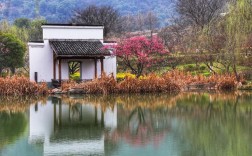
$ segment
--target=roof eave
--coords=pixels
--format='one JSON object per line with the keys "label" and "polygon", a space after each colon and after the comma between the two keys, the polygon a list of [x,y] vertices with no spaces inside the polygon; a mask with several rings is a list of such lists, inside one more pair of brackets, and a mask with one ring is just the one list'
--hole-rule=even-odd
{"label": "roof eave", "polygon": [[102,54],[100,55],[56,55],[56,57],[60,58],[64,58],[77,57],[81,57],[79,58],[84,57],[89,57],[93,58],[94,57],[98,57],[111,56],[111,54]]}

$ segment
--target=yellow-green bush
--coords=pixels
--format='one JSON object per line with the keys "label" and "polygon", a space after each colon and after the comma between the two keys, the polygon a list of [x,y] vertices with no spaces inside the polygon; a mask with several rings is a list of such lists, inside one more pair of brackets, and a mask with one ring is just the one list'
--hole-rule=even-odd
{"label": "yellow-green bush", "polygon": [[131,78],[135,78],[136,76],[134,74],[128,73],[117,73],[116,78],[118,81],[123,80],[127,77]]}

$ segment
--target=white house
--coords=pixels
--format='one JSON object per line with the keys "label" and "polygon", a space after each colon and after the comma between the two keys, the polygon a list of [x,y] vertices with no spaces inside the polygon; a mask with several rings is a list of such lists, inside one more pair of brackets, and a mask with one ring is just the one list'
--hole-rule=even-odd
{"label": "white house", "polygon": [[42,25],[43,33],[43,42],[28,42],[29,48],[30,74],[30,80],[39,82],[44,81],[49,83],[54,79],[62,80],[69,79],[69,70],[68,63],[71,61],[75,61],[80,62],[81,70],[80,68],[81,78],[82,79],[86,80],[100,77],[101,73],[104,72],[107,74],[112,74],[116,75],[116,57],[111,56],[111,52],[102,49],[103,46],[107,44],[116,44],[114,43],[105,43],[103,33],[104,27],[100,25],[93,25],[91,26],[85,25],[57,24],[48,24]]}

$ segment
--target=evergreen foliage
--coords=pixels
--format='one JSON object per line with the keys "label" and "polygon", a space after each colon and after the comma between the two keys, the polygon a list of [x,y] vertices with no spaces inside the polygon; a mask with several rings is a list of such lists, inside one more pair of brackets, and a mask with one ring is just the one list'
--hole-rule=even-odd
{"label": "evergreen foliage", "polygon": [[15,72],[15,68],[19,68],[24,66],[24,56],[26,49],[26,47],[24,43],[18,39],[14,35],[5,33],[0,33],[0,72],[1,72],[3,68],[11,68],[12,72]]}

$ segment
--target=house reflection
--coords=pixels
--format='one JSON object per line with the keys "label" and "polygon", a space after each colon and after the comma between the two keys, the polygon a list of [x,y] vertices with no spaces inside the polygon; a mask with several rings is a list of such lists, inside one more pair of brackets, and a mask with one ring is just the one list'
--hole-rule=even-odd
{"label": "house reflection", "polygon": [[99,105],[94,105],[90,103],[78,103],[70,104],[66,102],[60,97],[51,97],[46,104],[39,103],[35,105],[30,105],[30,127],[29,142],[32,144],[43,144],[43,149],[44,155],[66,155],[80,155],[78,154],[87,155],[101,155],[105,154],[105,146],[104,144],[105,138],[104,129],[111,132],[117,128],[117,108],[116,104],[112,109],[108,107],[104,109]]}

